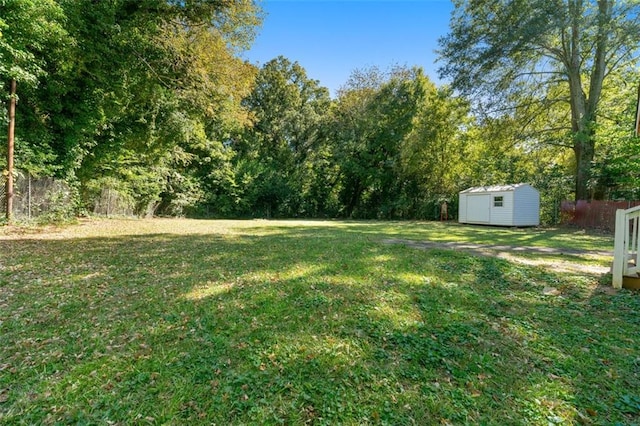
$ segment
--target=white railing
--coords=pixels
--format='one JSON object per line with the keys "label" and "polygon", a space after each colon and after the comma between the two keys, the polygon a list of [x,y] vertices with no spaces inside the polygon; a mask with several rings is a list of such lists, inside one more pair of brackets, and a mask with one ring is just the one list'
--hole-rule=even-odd
{"label": "white railing", "polygon": [[640,206],[624,210],[616,210],[615,238],[614,245],[614,261],[612,271],[613,287],[618,288],[622,287],[623,276],[638,274],[639,270],[638,266],[638,253],[640,241],[640,229],[639,225],[640,219]]}

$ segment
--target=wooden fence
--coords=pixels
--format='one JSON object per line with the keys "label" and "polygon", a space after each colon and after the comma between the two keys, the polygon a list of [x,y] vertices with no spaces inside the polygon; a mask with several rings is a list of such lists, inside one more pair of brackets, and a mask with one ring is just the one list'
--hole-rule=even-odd
{"label": "wooden fence", "polygon": [[616,213],[616,209],[628,209],[640,205],[640,201],[592,201],[580,200],[576,202],[566,201],[561,202],[561,223],[576,226],[587,229],[595,229],[613,233],[615,229]]}

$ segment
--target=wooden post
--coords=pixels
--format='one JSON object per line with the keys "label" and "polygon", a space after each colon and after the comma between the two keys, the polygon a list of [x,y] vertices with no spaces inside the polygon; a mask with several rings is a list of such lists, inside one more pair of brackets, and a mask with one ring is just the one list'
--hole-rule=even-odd
{"label": "wooden post", "polygon": [[626,211],[622,209],[618,209],[616,212],[614,249],[614,255],[612,273],[612,283],[614,288],[618,289],[622,288],[623,276],[625,263],[627,262],[627,236],[625,219],[626,217]]}
{"label": "wooden post", "polygon": [[14,157],[14,143],[15,120],[16,98],[16,83],[15,79],[11,79],[10,96],[9,117],[8,138],[7,163],[6,199],[6,218],[8,223],[10,223],[12,219],[13,201],[13,179]]}

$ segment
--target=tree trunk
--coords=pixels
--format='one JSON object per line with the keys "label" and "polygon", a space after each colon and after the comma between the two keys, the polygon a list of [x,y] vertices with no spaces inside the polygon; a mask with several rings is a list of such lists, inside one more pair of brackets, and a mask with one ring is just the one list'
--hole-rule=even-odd
{"label": "tree trunk", "polygon": [[608,38],[613,2],[609,0],[598,0],[598,9],[596,19],[596,34],[594,47],[592,67],[589,72],[589,90],[588,95],[583,92],[583,81],[582,83],[584,59],[580,50],[581,28],[581,21],[584,13],[582,0],[575,0],[569,3],[571,20],[571,37],[569,43],[565,48],[570,51],[569,60],[566,65],[570,92],[570,102],[574,143],[573,147],[576,161],[575,188],[575,200],[590,200],[589,185],[596,144],[595,127],[598,105],[600,101],[603,83],[606,73],[606,58],[608,46]]}
{"label": "tree trunk", "polygon": [[8,129],[8,138],[7,161],[6,201],[6,218],[8,223],[10,223],[12,219],[13,205],[13,186],[14,148],[15,113],[16,105],[16,80],[12,78],[10,88],[9,122]]}
{"label": "tree trunk", "polygon": [[576,161],[576,168],[575,197],[576,201],[581,200],[590,200],[591,198],[589,192],[589,181],[591,177],[591,168],[594,157],[595,149],[595,136],[592,131],[585,131],[584,133],[580,132],[575,135],[574,150]]}
{"label": "tree trunk", "polygon": [[636,137],[640,137],[640,83],[638,86],[638,93],[637,104],[636,115],[635,128],[634,133]]}

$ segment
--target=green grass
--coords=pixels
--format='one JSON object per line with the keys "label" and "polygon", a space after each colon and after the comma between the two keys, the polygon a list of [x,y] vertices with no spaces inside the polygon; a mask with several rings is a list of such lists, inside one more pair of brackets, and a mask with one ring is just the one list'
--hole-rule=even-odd
{"label": "green grass", "polygon": [[[606,277],[556,271],[496,258],[443,249],[425,250],[381,242],[388,238],[451,241],[611,251],[612,238],[565,230],[517,230],[403,222],[123,220],[87,222],[61,229],[0,230],[0,357],[0,424],[391,424],[536,424],[640,424],[640,293],[628,291],[610,292],[600,284]],[[544,296],[545,287],[558,288],[561,296]],[[589,263],[588,256],[573,255],[570,261]]]}

